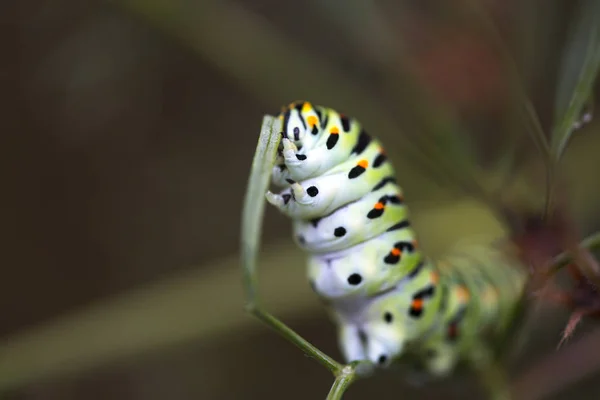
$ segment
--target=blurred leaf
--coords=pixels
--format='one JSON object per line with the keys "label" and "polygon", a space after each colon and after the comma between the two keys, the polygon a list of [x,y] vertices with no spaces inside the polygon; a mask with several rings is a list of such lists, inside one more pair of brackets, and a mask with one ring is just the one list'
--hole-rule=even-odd
{"label": "blurred leaf", "polygon": [[271,116],[264,116],[259,138],[251,169],[243,210],[241,232],[241,265],[243,270],[244,282],[247,298],[247,302],[252,304],[259,301],[257,290],[257,262],[262,233],[262,226],[265,207],[265,194],[269,186],[271,173],[273,168],[277,150],[280,141],[281,121]]}
{"label": "blurred leaf", "polygon": [[556,161],[560,159],[566,147],[572,132],[574,124],[578,119],[586,102],[590,96],[600,65],[600,3],[596,0],[582,0],[577,10],[563,56],[555,104],[555,120],[551,143],[552,153]]}
{"label": "blurred leaf", "polygon": [[[225,336],[248,333],[250,329],[265,329],[260,323],[244,312],[244,303],[238,254],[220,260],[215,260],[211,265],[188,271],[98,302],[85,308],[0,340],[0,392],[37,380],[85,370],[107,363],[149,352],[155,352],[194,341],[212,341]],[[285,240],[284,244],[265,246],[260,268],[264,275],[261,281],[261,293],[269,310],[284,317],[304,313],[315,313],[319,304],[307,286],[297,282],[304,282],[304,260],[291,240]]]}
{"label": "blurred leaf", "polygon": [[[83,371],[109,363],[151,352],[156,352],[194,341],[208,343],[232,335],[250,333],[249,329],[266,329],[261,323],[243,311],[244,301],[238,255],[233,255],[192,271],[184,272],[100,301],[93,305],[0,340],[0,393],[33,381]],[[259,269],[261,273],[260,288],[262,302],[268,310],[285,321],[292,316],[323,314],[322,306],[310,289],[305,277],[305,258],[289,237],[278,243],[263,247]],[[442,207],[412,207],[412,218],[428,254],[434,257],[446,251],[457,237],[502,235],[502,228],[488,209],[475,202],[445,202]]]}
{"label": "blurred leaf", "polygon": [[518,378],[513,386],[513,390],[518,400],[534,400],[546,398],[584,379],[597,372],[600,367],[600,359],[598,355],[600,351],[600,329],[596,329],[577,341],[559,351],[548,354],[541,359],[534,361],[531,368],[519,374]]}

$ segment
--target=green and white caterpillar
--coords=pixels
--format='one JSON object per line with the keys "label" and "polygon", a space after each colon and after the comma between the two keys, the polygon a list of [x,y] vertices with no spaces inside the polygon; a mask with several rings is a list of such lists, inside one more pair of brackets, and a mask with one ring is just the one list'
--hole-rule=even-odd
{"label": "green and white caterpillar", "polygon": [[272,183],[283,188],[279,194],[267,192],[266,199],[292,220],[295,240],[299,246],[309,254],[308,275],[313,291],[326,300],[338,328],[340,346],[346,361],[368,360],[377,365],[386,366],[406,353],[416,354],[421,366],[432,375],[443,376],[451,372],[459,361],[485,362],[487,344],[507,327],[511,313],[522,293],[526,276],[521,269],[512,267],[516,262],[499,251],[475,247],[437,264],[422,254],[403,199],[403,194],[394,177],[395,172],[380,142],[370,136],[357,121],[328,108],[301,101],[286,106],[278,117],[282,120],[282,140],[272,175]]}

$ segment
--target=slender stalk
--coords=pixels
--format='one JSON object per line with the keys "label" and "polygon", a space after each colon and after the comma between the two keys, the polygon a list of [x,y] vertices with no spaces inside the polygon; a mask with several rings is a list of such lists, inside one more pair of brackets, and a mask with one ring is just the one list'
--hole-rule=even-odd
{"label": "slender stalk", "polygon": [[244,205],[242,217],[241,252],[241,264],[243,272],[243,279],[247,302],[252,304],[258,301],[257,284],[257,263],[262,231],[262,218],[264,214],[265,204],[264,195],[267,189],[280,138],[281,123],[274,117],[266,115],[263,119],[260,136],[258,142],[251,169]]}
{"label": "slender stalk", "polygon": [[260,304],[257,288],[258,284],[258,273],[257,268],[262,228],[262,218],[264,214],[265,201],[264,196],[268,186],[277,150],[280,140],[281,122],[273,116],[265,116],[261,127],[261,131],[253,161],[246,194],[242,219],[242,231],[241,242],[242,246],[241,261],[244,285],[246,293],[246,309],[252,314],[284,338],[301,349],[308,356],[315,359],[335,375],[344,367],[302,337],[284,323],[263,309]]}
{"label": "slender stalk", "polygon": [[342,368],[337,375],[335,380],[327,396],[326,400],[340,400],[344,394],[351,384],[356,378],[356,371],[354,365],[347,365]]}
{"label": "slender stalk", "polygon": [[[569,264],[573,260],[572,255],[568,252],[564,252],[555,257],[553,262],[549,270],[549,274],[553,274],[559,271],[563,267]],[[580,243],[580,247],[583,249],[593,250],[594,249],[600,248],[600,232],[596,232],[586,238]]]}
{"label": "slender stalk", "polygon": [[260,308],[251,305],[247,307],[248,311],[288,341],[300,348],[306,355],[316,360],[334,374],[338,374],[339,371],[342,371],[346,368],[298,334],[284,323],[269,313]]}
{"label": "slender stalk", "polygon": [[508,400],[512,399],[508,378],[507,377],[503,366],[498,363],[492,363],[489,367],[482,371],[480,377],[482,384],[487,391],[490,400]]}

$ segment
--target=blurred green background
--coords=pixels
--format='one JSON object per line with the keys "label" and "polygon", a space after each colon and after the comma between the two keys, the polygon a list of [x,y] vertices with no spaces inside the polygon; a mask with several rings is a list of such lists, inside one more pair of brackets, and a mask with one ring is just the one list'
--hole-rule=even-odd
{"label": "blurred green background", "polygon": [[[493,51],[475,13],[464,12],[444,1],[318,1],[114,0],[81,2],[73,0],[6,1],[0,7],[3,59],[0,73],[2,110],[0,143],[2,266],[0,285],[0,397],[13,400],[62,399],[274,399],[283,387],[289,399],[324,398],[332,381],[329,373],[244,313],[238,257],[241,209],[247,177],[263,116],[296,99],[305,99],[353,114],[389,146],[423,243],[436,256],[457,240],[473,234],[501,234],[504,230],[487,208],[470,200],[465,192],[447,185],[426,168],[453,165],[461,179],[469,179],[460,167],[465,158],[402,157],[419,138],[420,122],[436,115],[436,106],[423,108],[413,95],[414,87],[428,86],[434,100],[446,105],[469,127],[456,139],[484,166],[503,159],[507,143],[518,141],[520,168],[510,181],[527,180],[541,186],[535,174],[535,148],[520,130],[506,131],[505,116],[513,103],[501,57]],[[549,127],[561,52],[576,1],[481,1],[500,28],[544,125]],[[322,349],[339,359],[333,326],[304,281],[304,256],[291,242],[289,221],[268,208],[262,257],[261,285],[268,308]],[[597,173],[600,169],[598,124],[596,120],[576,135],[563,164],[572,211],[584,235],[599,227]],[[522,398],[534,398],[569,372],[583,378],[546,399],[597,399],[600,393],[594,368],[600,361],[600,333],[587,321],[578,330],[574,340],[588,335],[585,345],[531,378]],[[398,373],[389,372],[354,384],[345,399],[482,398],[473,376],[464,376],[425,388],[409,387]],[[537,325],[511,373],[517,381],[541,357],[553,355],[568,313],[546,304],[537,316]]]}

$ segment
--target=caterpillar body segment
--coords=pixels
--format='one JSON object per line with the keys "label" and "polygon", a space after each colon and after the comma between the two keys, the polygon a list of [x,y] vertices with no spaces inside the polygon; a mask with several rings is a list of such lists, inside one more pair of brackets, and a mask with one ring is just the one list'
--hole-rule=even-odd
{"label": "caterpillar body segment", "polygon": [[441,327],[419,345],[422,365],[429,374],[439,377],[447,376],[461,360],[479,364],[486,361],[492,355],[487,351],[504,332],[511,320],[512,311],[521,295],[525,282],[525,275],[518,265],[517,261],[482,245],[472,247],[468,253],[458,253],[437,264],[440,269],[441,279],[449,283],[450,292],[447,311],[442,319]]}
{"label": "caterpillar body segment", "polygon": [[[439,285],[439,277],[432,264],[426,259],[416,265],[414,270],[391,289],[376,296],[364,299],[359,303],[354,299],[332,301],[331,307],[340,330],[340,337],[346,337],[340,343],[344,356],[348,361],[369,360],[380,366],[386,366],[404,351],[407,344],[417,340],[433,328],[438,319],[438,312],[443,295]],[[356,336],[350,338],[350,332]]]}
{"label": "caterpillar body segment", "polygon": [[408,221],[407,209],[404,205],[402,195],[394,183],[389,182],[380,189],[368,192],[358,201],[354,201],[340,208],[335,212],[320,218],[314,218],[307,220],[298,219],[293,221],[293,231],[299,246],[303,249],[313,254],[328,253],[348,248],[373,238],[381,234],[383,230],[389,229],[401,221]]}
{"label": "caterpillar body segment", "polygon": [[265,198],[293,221],[295,243],[309,254],[308,277],[314,291],[327,301],[327,306],[338,327],[339,344],[347,362],[369,360],[377,365],[386,366],[408,352],[418,355],[418,364],[433,376],[448,375],[459,361],[465,361],[480,364],[489,358],[488,347],[510,322],[511,311],[519,298],[525,282],[523,270],[513,267],[518,262],[484,246],[476,246],[456,254],[443,262],[435,263],[422,254],[405,205],[402,191],[394,179],[394,169],[386,157],[380,142],[370,137],[358,122],[331,109],[304,102],[296,102],[283,109],[279,117],[283,121],[282,142],[272,174],[272,182],[283,189],[278,194],[268,192]]}
{"label": "caterpillar body segment", "polygon": [[[389,176],[393,176],[394,172],[390,163],[376,164],[375,161],[380,153],[374,143],[366,149],[360,156],[353,157],[332,168],[326,174],[306,178],[296,175],[296,179],[290,178],[286,183],[286,188],[278,194],[269,194],[268,200],[285,214],[293,219],[309,219],[327,215],[347,204],[358,200],[366,194],[377,188],[379,184],[385,183],[384,179]],[[290,199],[294,199],[293,203]]]}
{"label": "caterpillar body segment", "polygon": [[414,238],[414,231],[408,226],[404,228],[386,232],[370,240],[341,251],[323,254],[314,254],[309,257],[308,270],[309,281],[313,289],[319,296],[333,300],[351,295],[356,296],[372,296],[396,286],[400,280],[411,273],[422,257]]}

